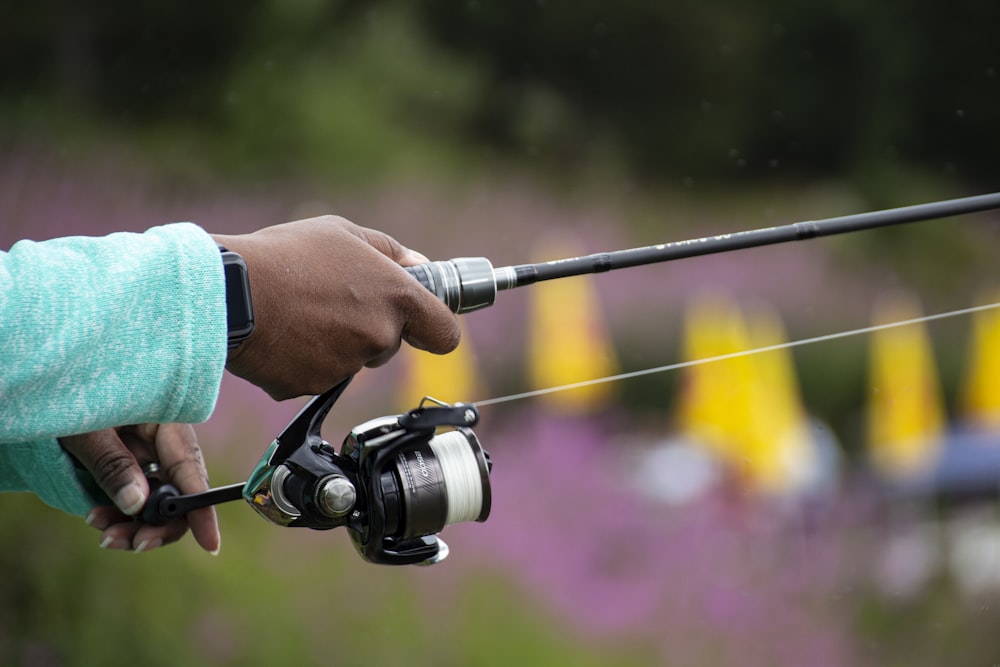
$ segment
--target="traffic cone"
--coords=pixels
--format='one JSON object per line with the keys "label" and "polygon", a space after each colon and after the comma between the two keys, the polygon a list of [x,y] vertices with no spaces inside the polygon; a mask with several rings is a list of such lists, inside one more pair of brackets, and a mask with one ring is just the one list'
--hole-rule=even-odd
{"label": "traffic cone", "polygon": [[462,328],[461,344],[452,352],[445,355],[437,355],[405,345],[401,351],[406,361],[406,370],[404,380],[400,384],[399,399],[402,410],[409,410],[416,406],[423,397],[428,396],[447,403],[470,402],[480,395],[481,383],[476,368],[476,360],[469,334],[460,320]]}
{"label": "traffic cone", "polygon": [[986,311],[980,311],[973,316],[973,327],[966,370],[959,401],[959,416],[963,422],[990,431],[1000,431],[1000,310],[993,309]]}
{"label": "traffic cone", "polygon": [[[877,331],[871,335],[871,345],[867,424],[869,451],[872,463],[878,472],[889,478],[900,480],[926,471],[933,463],[941,448],[945,422],[942,394],[931,344],[926,328],[921,322]],[[921,313],[917,300],[908,296],[896,295],[880,300],[876,305],[874,320],[876,324],[902,321],[919,317]]]}
{"label": "traffic cone", "polygon": [[803,405],[790,351],[782,345],[787,342],[783,325],[777,314],[771,309],[759,304],[751,313],[749,328],[752,349],[775,348],[755,353],[750,359],[753,365],[753,374],[750,398],[752,402],[746,442],[746,465],[749,481],[754,491],[773,496],[787,495],[802,489],[819,474],[816,447],[811,438],[807,414]]}
{"label": "traffic cone", "polygon": [[[530,305],[529,370],[531,385],[536,388],[546,388],[606,377],[617,372],[616,356],[599,307],[598,298],[590,277],[586,275],[536,284],[532,288]],[[541,400],[551,409],[561,413],[577,414],[589,411],[606,403],[613,390],[612,383],[601,383],[544,395]],[[580,249],[565,241],[550,243],[545,254],[552,256],[574,256]]]}
{"label": "traffic cone", "polygon": [[[739,465],[745,426],[750,416],[748,399],[752,374],[747,356],[687,365],[681,372],[679,398],[676,412],[678,429],[728,466]],[[745,351],[750,347],[749,336],[737,304],[731,299],[722,295],[711,295],[698,298],[686,310],[681,356],[684,361],[699,361]]]}

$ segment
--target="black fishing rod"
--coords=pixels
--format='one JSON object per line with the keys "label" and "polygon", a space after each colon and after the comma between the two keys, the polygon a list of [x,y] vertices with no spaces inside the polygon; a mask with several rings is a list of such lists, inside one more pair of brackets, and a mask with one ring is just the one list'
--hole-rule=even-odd
{"label": "black fishing rod", "polygon": [[465,313],[493,305],[498,291],[532,284],[541,281],[606,271],[761,246],[770,245],[965,214],[1000,208],[1000,192],[871,212],[718,235],[707,237],[539,263],[495,268],[486,257],[469,257],[431,262],[406,269],[422,284],[439,297],[454,313]]}
{"label": "black fishing rod", "polygon": [[[461,522],[484,522],[490,514],[492,461],[472,430],[480,418],[476,405],[463,403],[447,404],[428,398],[404,414],[375,418],[355,427],[345,439],[339,452],[320,435],[321,424],[352,378],[348,378],[330,390],[313,398],[271,443],[246,482],[186,495],[159,480],[159,470],[147,468],[152,493],[141,515],[145,523],[162,524],[197,509],[242,498],[265,519],[277,525],[325,530],[345,526],[360,555],[368,562],[392,565],[438,563],[448,555],[448,547],[437,535],[444,527]],[[492,305],[498,291],[553,279],[879,227],[1000,208],[1000,193],[728,234],[536,264],[519,265],[494,269],[486,257],[431,262],[406,269],[458,314]]]}

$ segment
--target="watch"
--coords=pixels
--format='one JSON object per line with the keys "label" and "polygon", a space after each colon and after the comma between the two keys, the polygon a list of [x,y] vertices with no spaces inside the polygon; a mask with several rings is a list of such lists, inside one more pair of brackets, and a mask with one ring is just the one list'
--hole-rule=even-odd
{"label": "watch", "polygon": [[242,256],[219,245],[224,270],[227,313],[228,349],[234,349],[254,332],[254,316],[247,265]]}

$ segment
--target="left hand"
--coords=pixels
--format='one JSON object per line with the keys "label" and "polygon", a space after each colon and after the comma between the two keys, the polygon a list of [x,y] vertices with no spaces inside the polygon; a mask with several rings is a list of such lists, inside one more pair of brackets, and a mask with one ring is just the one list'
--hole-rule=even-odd
{"label": "left hand", "polygon": [[146,525],[136,518],[149,496],[149,486],[141,467],[153,461],[158,464],[165,483],[171,483],[183,494],[202,492],[209,489],[208,476],[193,427],[187,424],[161,424],[149,423],[60,438],[61,445],[92,473],[96,482],[116,504],[96,507],[86,516],[88,524],[101,531],[101,547],[143,552],[177,541],[190,529],[197,543],[207,551],[217,555],[221,541],[216,513],[212,507],[197,510],[161,526]]}

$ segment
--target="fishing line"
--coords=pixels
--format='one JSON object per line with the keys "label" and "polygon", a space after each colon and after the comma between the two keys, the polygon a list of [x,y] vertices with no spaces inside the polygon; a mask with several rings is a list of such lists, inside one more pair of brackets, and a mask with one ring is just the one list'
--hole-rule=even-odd
{"label": "fishing line", "polygon": [[865,334],[915,324],[972,314],[993,309],[1000,308],[1000,302],[929,315],[888,323],[875,325],[839,332],[714,356],[681,362],[557,386],[507,395],[475,402],[478,408],[606,383],[691,367],[704,364],[786,349]]}

